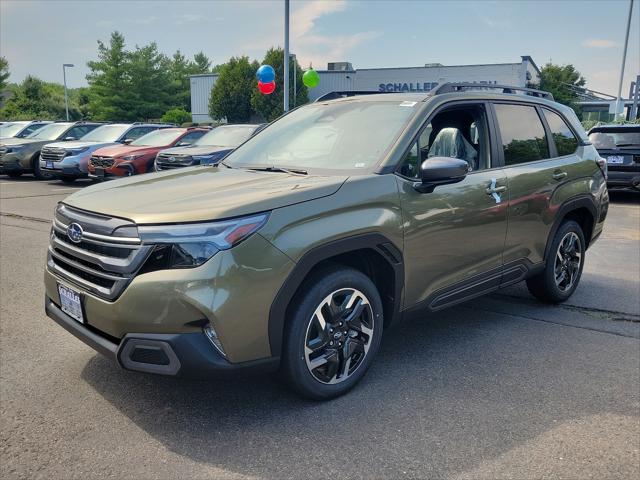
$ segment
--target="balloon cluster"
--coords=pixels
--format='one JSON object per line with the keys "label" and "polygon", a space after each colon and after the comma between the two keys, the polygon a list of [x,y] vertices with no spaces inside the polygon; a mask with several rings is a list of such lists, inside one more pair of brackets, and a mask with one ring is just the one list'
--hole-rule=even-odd
{"label": "balloon cluster", "polygon": [[268,65],[261,65],[255,74],[258,80],[258,87],[259,91],[263,94],[268,95],[274,92],[276,87],[275,80],[275,71],[272,66]]}

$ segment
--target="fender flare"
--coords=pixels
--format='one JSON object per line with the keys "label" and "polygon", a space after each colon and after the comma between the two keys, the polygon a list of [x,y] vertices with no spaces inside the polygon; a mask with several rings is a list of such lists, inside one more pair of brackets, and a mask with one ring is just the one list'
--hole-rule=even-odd
{"label": "fender flare", "polygon": [[270,307],[268,323],[269,342],[272,356],[279,356],[282,349],[284,330],[286,319],[286,311],[298,288],[310,271],[321,262],[341,254],[366,249],[370,249],[380,254],[394,271],[394,296],[391,322],[395,321],[399,316],[402,292],[404,284],[404,267],[401,250],[390,240],[380,233],[369,233],[335,240],[313,248],[304,254],[297,263],[277,293]]}
{"label": "fender flare", "polygon": [[[567,214],[580,208],[585,208],[591,213],[593,224],[595,227],[598,217],[598,209],[595,200],[589,195],[585,194],[570,199],[561,204],[549,233],[546,244],[544,254],[544,261],[547,260],[551,245],[557,231],[558,230]],[[585,240],[589,243],[591,242],[591,238]]]}

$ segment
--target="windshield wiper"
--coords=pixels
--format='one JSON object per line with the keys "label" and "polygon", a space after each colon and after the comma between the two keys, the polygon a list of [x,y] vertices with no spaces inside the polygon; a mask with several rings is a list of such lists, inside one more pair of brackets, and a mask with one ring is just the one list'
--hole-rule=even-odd
{"label": "windshield wiper", "polygon": [[305,170],[301,169],[294,169],[282,167],[274,166],[265,166],[263,167],[247,167],[248,170],[258,171],[275,172],[279,172],[286,173],[294,175],[306,175],[309,173]]}
{"label": "windshield wiper", "polygon": [[629,147],[629,146],[633,147],[637,147],[640,145],[633,143],[619,143],[615,145],[617,146],[615,147]]}

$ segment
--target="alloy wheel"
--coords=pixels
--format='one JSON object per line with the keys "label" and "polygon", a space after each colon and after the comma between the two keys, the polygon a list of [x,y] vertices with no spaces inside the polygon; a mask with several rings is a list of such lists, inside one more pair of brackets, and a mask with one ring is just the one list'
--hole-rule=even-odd
{"label": "alloy wheel", "polygon": [[565,292],[569,291],[574,285],[580,270],[582,259],[582,253],[580,241],[578,235],[574,232],[568,232],[562,239],[559,244],[554,263],[554,277],[556,285],[560,291]]}
{"label": "alloy wheel", "polygon": [[362,364],[369,350],[375,326],[372,308],[368,299],[362,292],[352,288],[344,288],[329,294],[318,306],[312,316],[307,327],[304,350],[307,368],[316,380],[325,384],[334,384],[342,382],[349,378]]}

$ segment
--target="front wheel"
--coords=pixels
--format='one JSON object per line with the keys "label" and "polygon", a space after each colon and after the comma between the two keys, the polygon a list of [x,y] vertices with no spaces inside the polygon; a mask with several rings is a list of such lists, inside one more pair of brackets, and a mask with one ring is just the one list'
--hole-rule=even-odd
{"label": "front wheel", "polygon": [[319,400],[334,398],[345,393],[361,380],[370,366],[381,342],[383,325],[383,309],[379,293],[370,278],[355,269],[336,266],[317,272],[303,284],[296,299],[285,337],[283,356],[283,368],[290,385],[302,395]]}
{"label": "front wheel", "polygon": [[54,177],[50,174],[42,171],[40,167],[39,156],[39,154],[36,154],[33,161],[33,167],[34,177],[39,180],[48,180],[53,178]]}
{"label": "front wheel", "polygon": [[559,228],[554,237],[544,269],[541,273],[527,280],[528,289],[535,297],[544,302],[551,303],[559,303],[565,301],[573,294],[579,283],[584,265],[586,245],[581,227],[574,221],[567,221]]}

